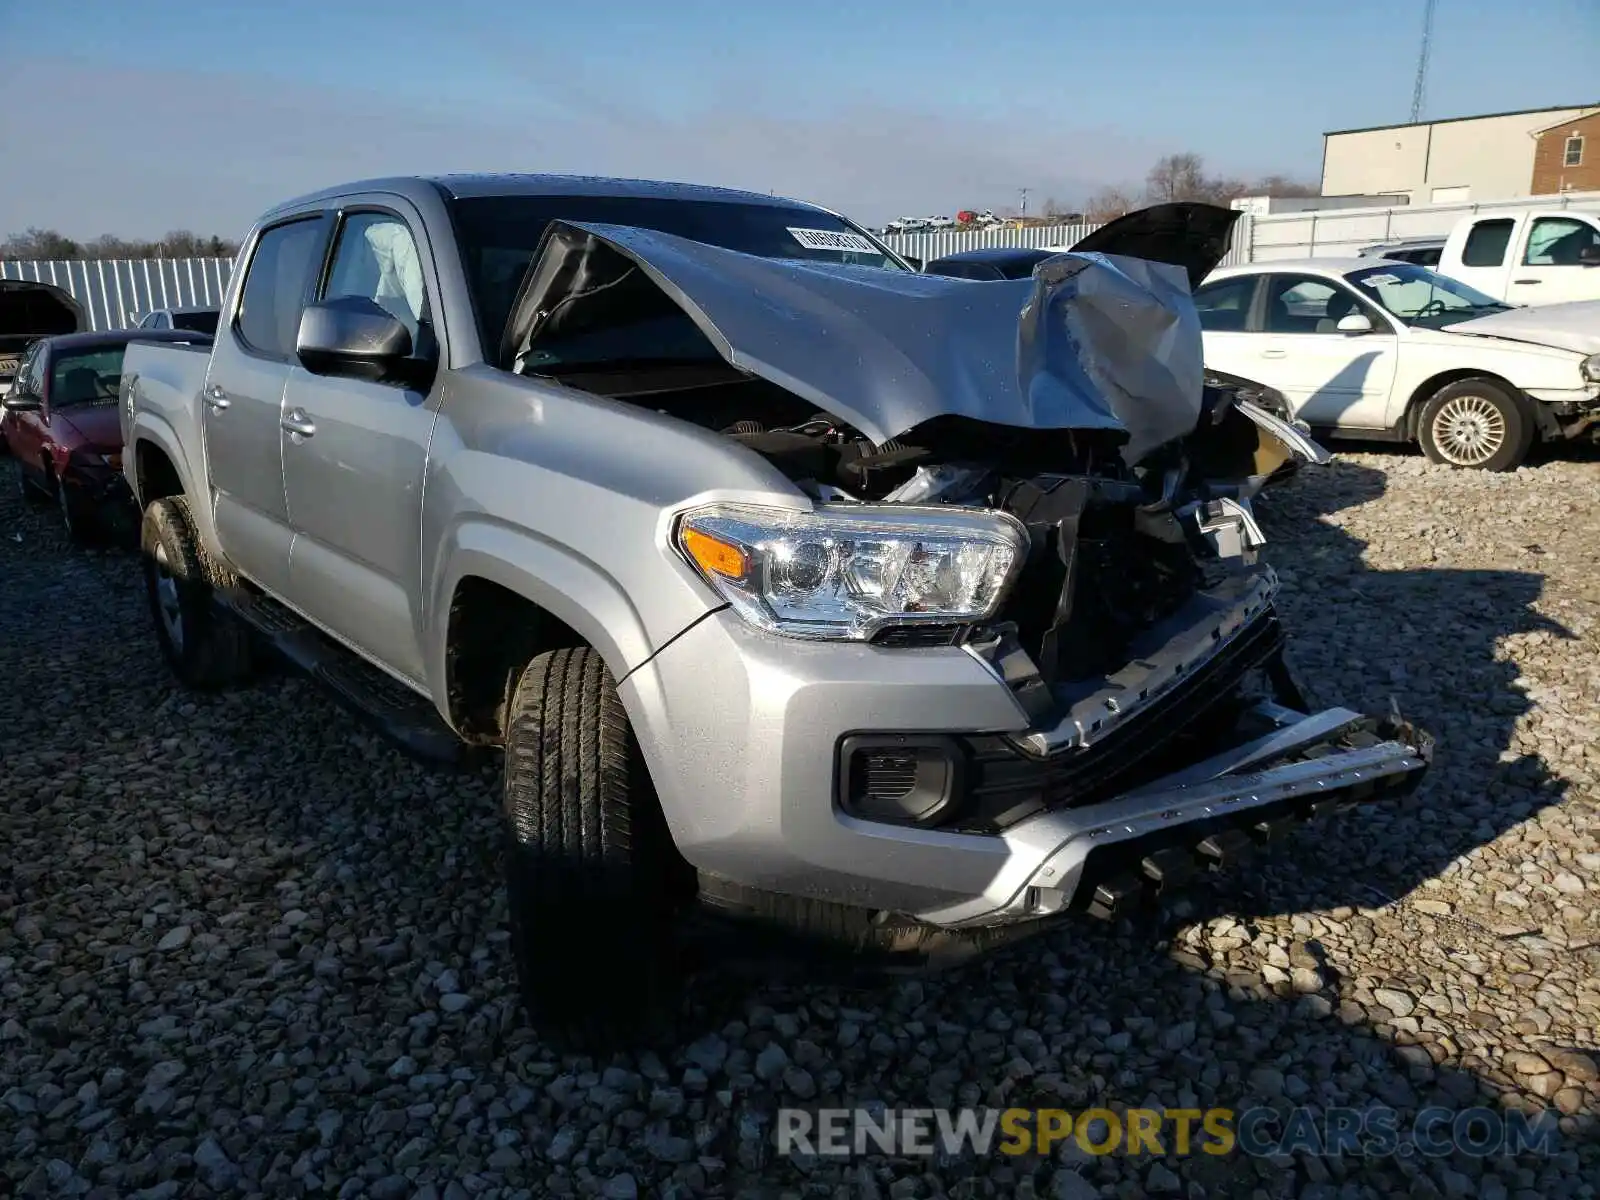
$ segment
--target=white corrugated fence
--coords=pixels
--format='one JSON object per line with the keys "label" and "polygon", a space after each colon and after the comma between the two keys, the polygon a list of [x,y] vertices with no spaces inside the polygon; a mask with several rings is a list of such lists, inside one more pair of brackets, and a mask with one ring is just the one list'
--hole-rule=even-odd
{"label": "white corrugated fence", "polygon": [[0,261],[0,278],[37,281],[52,284],[68,292],[84,308],[91,330],[97,331],[134,326],[143,315],[155,308],[219,305],[232,269],[232,258],[210,258],[29,261]]}

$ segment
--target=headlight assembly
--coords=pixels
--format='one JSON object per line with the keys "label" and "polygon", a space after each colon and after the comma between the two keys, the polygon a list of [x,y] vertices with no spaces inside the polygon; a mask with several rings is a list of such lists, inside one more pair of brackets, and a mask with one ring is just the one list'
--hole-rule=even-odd
{"label": "headlight assembly", "polygon": [[1600,382],[1600,352],[1589,356],[1581,362],[1580,369],[1584,378],[1591,382]]}
{"label": "headlight assembly", "polygon": [[808,513],[751,506],[711,505],[681,517],[675,535],[677,548],[699,573],[746,621],[769,632],[810,639],[867,640],[886,626],[978,622],[993,616],[1021,567],[1028,544],[1024,527],[1003,512],[893,506],[827,507]]}

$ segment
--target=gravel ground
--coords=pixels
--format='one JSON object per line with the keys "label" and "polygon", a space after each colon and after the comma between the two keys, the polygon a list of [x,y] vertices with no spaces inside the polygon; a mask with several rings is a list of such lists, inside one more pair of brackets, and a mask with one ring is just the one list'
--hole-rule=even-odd
{"label": "gravel ground", "polygon": [[[430,773],[375,742],[301,680],[277,677],[245,692],[199,699],[174,691],[156,654],[128,554],[70,550],[45,512],[0,499],[0,673],[12,702],[0,745],[0,1194],[175,1195],[511,1196],[1128,1197],[1596,1196],[1600,1079],[1600,850],[1595,826],[1600,720],[1600,462],[1567,458],[1502,476],[1452,473],[1402,453],[1347,455],[1275,499],[1265,514],[1299,666],[1321,701],[1403,710],[1440,736],[1439,763],[1417,797],[1320,826],[1236,880],[1199,892],[1143,928],[1082,922],[943,978],[858,988],[712,980],[693,991],[675,1042],[608,1062],[557,1057],[521,1019],[507,946],[491,776]],[[1428,1103],[1553,1109],[1564,1134],[1554,1157],[1102,1157],[1067,1150],[1052,1160],[776,1159],[770,1114],[788,1104],[1149,1106],[1392,1105],[1405,1120]]]}

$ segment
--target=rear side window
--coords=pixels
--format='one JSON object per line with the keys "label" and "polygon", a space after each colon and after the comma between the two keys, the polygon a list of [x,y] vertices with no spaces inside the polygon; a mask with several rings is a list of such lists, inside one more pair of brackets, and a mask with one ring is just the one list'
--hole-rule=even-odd
{"label": "rear side window", "polygon": [[1501,265],[1504,261],[1514,223],[1514,219],[1503,218],[1478,221],[1469,232],[1462,254],[1462,264],[1468,267],[1493,267]]}
{"label": "rear side window", "polygon": [[299,321],[314,266],[320,263],[324,229],[323,221],[317,217],[297,220],[267,229],[259,238],[245,278],[237,324],[238,333],[250,349],[269,357],[288,359],[293,351]]}

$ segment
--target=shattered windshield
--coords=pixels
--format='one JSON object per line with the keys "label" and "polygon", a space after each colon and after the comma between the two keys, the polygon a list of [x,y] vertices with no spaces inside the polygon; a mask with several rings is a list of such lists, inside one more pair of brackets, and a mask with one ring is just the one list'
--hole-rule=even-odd
{"label": "shattered windshield", "polygon": [[811,209],[772,204],[707,201],[658,196],[616,196],[547,195],[459,198],[452,203],[459,242],[486,348],[497,344],[524,273],[550,221],[561,220],[643,227],[766,258],[839,263],[902,271],[907,268],[857,227],[840,218]]}
{"label": "shattered windshield", "polygon": [[1350,273],[1346,278],[1393,316],[1408,324],[1438,329],[1465,320],[1506,310],[1511,307],[1461,282],[1412,263],[1391,262],[1384,265]]}

